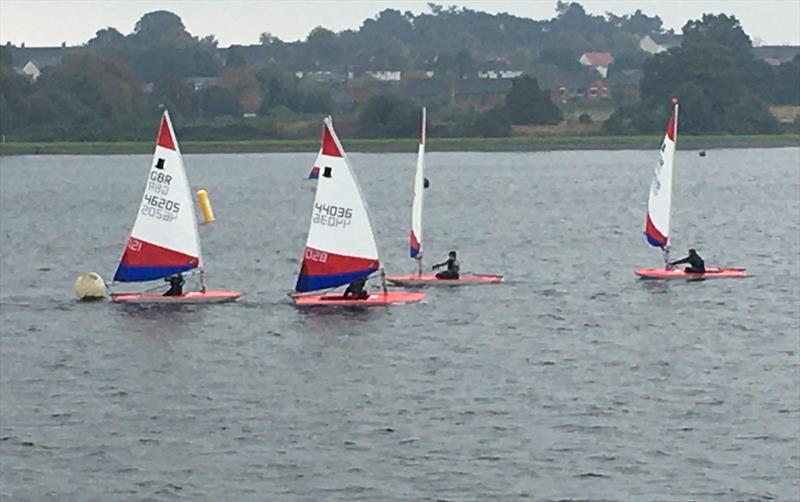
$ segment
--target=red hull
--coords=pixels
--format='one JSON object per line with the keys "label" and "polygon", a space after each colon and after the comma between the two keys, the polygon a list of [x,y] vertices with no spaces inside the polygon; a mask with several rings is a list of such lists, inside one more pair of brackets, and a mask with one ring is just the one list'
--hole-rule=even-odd
{"label": "red hull", "polygon": [[117,303],[146,304],[186,304],[209,303],[220,303],[234,301],[240,297],[241,293],[237,291],[225,290],[208,290],[204,292],[190,292],[183,295],[175,296],[164,296],[159,294],[143,293],[126,293],[112,294],[111,299]]}
{"label": "red hull", "polygon": [[356,306],[361,307],[395,305],[419,302],[425,298],[425,293],[409,292],[390,292],[386,293],[374,293],[365,299],[355,299],[351,297],[346,298],[341,295],[302,295],[293,297],[294,305],[299,306]]}
{"label": "red hull", "polygon": [[634,271],[636,275],[644,279],[656,279],[669,280],[673,279],[692,280],[716,279],[731,278],[742,278],[746,277],[746,271],[742,268],[707,268],[705,273],[686,273],[681,269],[677,269],[668,270],[664,268],[646,268],[642,269],[637,269]]}
{"label": "red hull", "polygon": [[501,283],[504,277],[500,275],[478,274],[472,274],[462,275],[457,279],[439,279],[434,275],[415,275],[395,275],[387,276],[386,280],[391,283],[400,286],[457,286],[468,285],[491,284]]}

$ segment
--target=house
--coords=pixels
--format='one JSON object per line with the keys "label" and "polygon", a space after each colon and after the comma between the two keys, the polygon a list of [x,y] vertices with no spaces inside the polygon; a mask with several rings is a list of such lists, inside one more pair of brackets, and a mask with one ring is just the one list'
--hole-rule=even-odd
{"label": "house", "polygon": [[348,77],[341,73],[329,70],[314,70],[312,71],[299,71],[295,72],[295,76],[300,79],[315,83],[344,83]]}
{"label": "house", "polygon": [[639,69],[630,69],[628,70],[614,71],[609,76],[607,80],[607,85],[611,92],[620,92],[622,95],[630,97],[635,97],[639,96],[639,88],[640,82],[643,76],[643,71]]}
{"label": "house", "polygon": [[597,71],[602,78],[606,78],[608,67],[614,60],[613,56],[608,52],[586,52],[579,59],[580,64],[593,68]]}
{"label": "house", "polygon": [[778,66],[783,63],[790,61],[800,54],[800,46],[765,46],[753,47],[753,54],[755,59],[764,61],[772,66]]}
{"label": "house", "polygon": [[16,73],[24,76],[34,83],[39,78],[43,70],[47,67],[54,66],[60,63],[66,47],[41,47],[27,48],[23,46],[17,47],[6,44],[10,51],[11,55],[13,69]]}
{"label": "house", "polygon": [[385,81],[401,81],[401,71],[397,70],[378,70],[376,71],[365,71],[364,74],[369,75],[378,80]]}
{"label": "house", "polygon": [[646,35],[640,39],[640,49],[651,54],[656,54],[667,50],[674,47],[680,46],[682,36],[670,31],[670,32]]}
{"label": "house", "polygon": [[408,70],[402,72],[402,80],[405,81],[417,79],[428,79],[434,76],[435,72],[431,70]]}
{"label": "house", "polygon": [[437,97],[446,95],[448,90],[446,81],[434,79],[413,79],[405,81],[401,88],[402,92],[408,96],[420,101],[428,101]]}
{"label": "house", "polygon": [[589,84],[587,88],[585,97],[587,101],[593,101],[597,99],[605,98],[609,96],[609,90],[606,79],[593,79]]}
{"label": "house", "polygon": [[[558,103],[565,103],[572,100],[581,100],[594,99],[607,95],[608,90],[603,90],[606,85],[597,79],[597,74],[592,70],[586,70],[578,72],[565,72],[549,65],[538,68],[535,75],[541,89],[548,92],[552,101]],[[594,95],[589,98],[590,92]],[[592,93],[591,87],[595,88]]]}
{"label": "house", "polygon": [[188,85],[196,92],[198,92],[208,88],[218,86],[219,77],[188,77],[183,81]]}
{"label": "house", "polygon": [[465,108],[472,107],[478,110],[484,110],[503,105],[505,101],[506,94],[511,90],[512,82],[507,79],[463,79],[457,81],[454,91],[455,103],[458,107]]}
{"label": "house", "polygon": [[33,61],[29,60],[20,70],[20,74],[24,75],[26,77],[33,82],[37,80],[42,73]]}
{"label": "house", "polygon": [[483,70],[478,72],[478,78],[485,79],[511,79],[516,78],[522,75],[524,71],[516,70]]}
{"label": "house", "polygon": [[30,47],[32,48],[10,46],[6,45],[10,50],[12,61],[12,66],[16,69],[18,73],[23,74],[22,70],[28,63],[32,63],[40,72],[47,67],[59,64],[65,52],[70,49],[64,46],[56,47]]}

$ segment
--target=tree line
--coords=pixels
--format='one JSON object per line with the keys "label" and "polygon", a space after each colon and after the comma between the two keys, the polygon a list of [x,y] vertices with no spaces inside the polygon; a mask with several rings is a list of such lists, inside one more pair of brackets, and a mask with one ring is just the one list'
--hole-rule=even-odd
{"label": "tree line", "polygon": [[[305,41],[286,43],[265,32],[256,51],[234,46],[222,52],[213,36],[198,37],[189,33],[178,16],[165,10],[145,14],[127,36],[112,28],[101,29],[84,46],[65,49],[60,64],[45,68],[35,84],[14,72],[9,47],[0,48],[0,133],[12,140],[141,140],[151,138],[154,120],[165,106],[193,139],[244,139],[315,136],[320,115],[335,113],[352,125],[352,133],[363,137],[414,136],[420,104],[432,110],[431,134],[455,136],[506,136],[516,124],[558,124],[564,116],[535,78],[545,68],[575,71],[579,54],[588,50],[608,50],[616,56],[609,73],[641,67],[644,75],[638,99],[613,97],[618,108],[602,128],[611,134],[650,133],[663,127],[663,116],[673,95],[683,102],[681,130],[690,133],[773,133],[782,129],[766,107],[771,104],[800,104],[800,58],[775,68],[753,58],[752,43],[734,17],[705,15],[684,25],[682,45],[651,57],[637,48],[640,35],[663,33],[661,19],[643,14],[592,16],[577,3],[558,2],[556,16],[546,22],[430,4],[430,13],[416,15],[389,9],[364,22],[360,29],[336,33],[320,27],[313,29]],[[326,69],[344,72],[356,67],[380,69],[431,69],[442,90],[441,94],[415,100],[403,94],[402,89],[364,78],[341,83],[316,83],[311,79],[297,79],[292,70]],[[498,60],[526,72],[513,82],[502,104],[483,110],[456,107],[451,96],[459,83],[474,77],[476,70]],[[214,77],[217,83],[195,90],[188,77]],[[356,104],[339,99],[342,92],[364,96]],[[258,116],[244,118],[246,111]]]}

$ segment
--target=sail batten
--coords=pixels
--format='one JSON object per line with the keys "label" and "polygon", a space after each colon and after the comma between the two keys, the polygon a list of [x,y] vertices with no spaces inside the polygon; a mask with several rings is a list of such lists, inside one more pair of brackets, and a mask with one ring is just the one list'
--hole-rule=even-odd
{"label": "sail batten", "polygon": [[324,120],[320,151],[314,164],[319,174],[309,230],[300,271],[295,288],[296,292],[306,292],[336,287],[368,276],[380,268],[377,246],[365,202],[352,169],[335,132],[330,117]]}
{"label": "sail batten", "polygon": [[161,121],[154,154],[141,203],[133,227],[114,277],[116,282],[138,282],[154,280],[201,267],[201,250],[192,194],[178,145],[168,112],[164,111]]}
{"label": "sail batten", "polygon": [[663,248],[667,246],[669,241],[673,171],[677,137],[678,104],[677,99],[673,99],[673,108],[661,146],[659,150],[660,155],[658,163],[655,168],[648,198],[648,210],[645,223],[645,235],[648,242],[653,246]]}

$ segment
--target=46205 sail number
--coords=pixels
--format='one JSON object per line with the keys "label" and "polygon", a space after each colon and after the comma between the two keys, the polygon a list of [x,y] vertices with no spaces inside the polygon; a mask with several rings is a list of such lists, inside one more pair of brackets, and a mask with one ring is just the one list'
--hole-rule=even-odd
{"label": "46205 sail number", "polygon": [[180,208],[180,203],[154,195],[145,194],[143,202],[140,210],[141,214],[155,218],[164,221],[169,222],[177,219]]}

